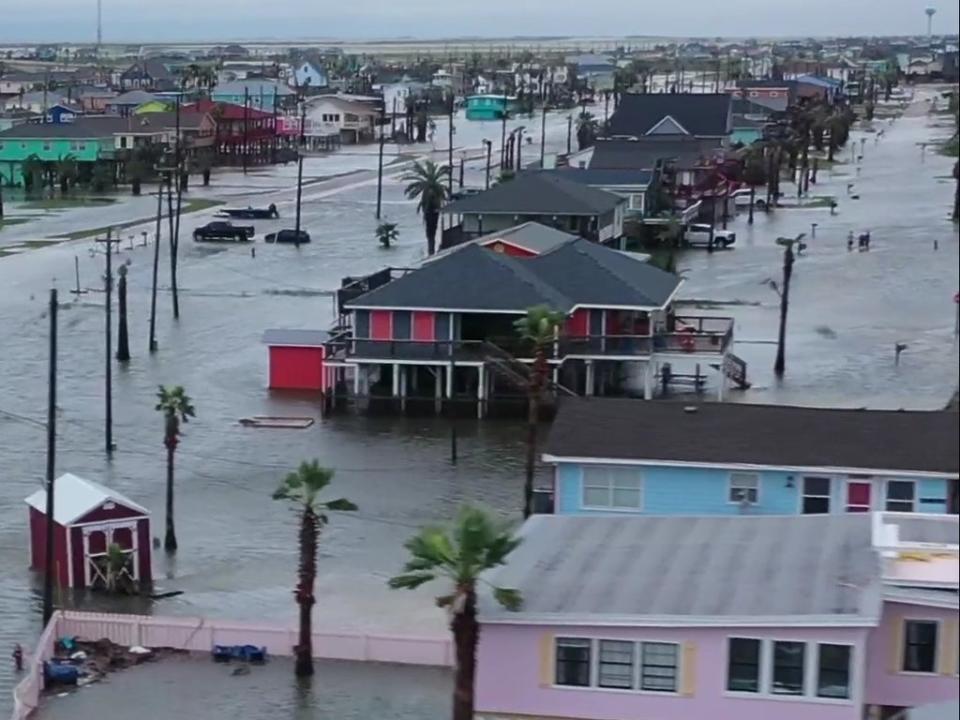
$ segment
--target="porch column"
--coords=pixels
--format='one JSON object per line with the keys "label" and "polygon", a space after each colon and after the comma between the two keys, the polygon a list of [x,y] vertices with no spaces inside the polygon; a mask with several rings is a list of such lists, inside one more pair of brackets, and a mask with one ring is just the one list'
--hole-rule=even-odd
{"label": "porch column", "polygon": [[486,395],[485,379],[486,373],[485,367],[481,365],[478,369],[477,404],[477,413],[478,419],[482,419],[485,413]]}
{"label": "porch column", "polygon": [[395,398],[400,396],[400,364],[393,364],[392,369],[392,396]]}
{"label": "porch column", "polygon": [[724,355],[721,355],[721,359],[717,371],[718,381],[717,402],[723,402],[726,382],[726,374],[724,368]]}
{"label": "porch column", "polygon": [[643,387],[644,399],[649,400],[653,399],[654,369],[654,364],[652,358],[647,360],[644,366]]}
{"label": "porch column", "polygon": [[410,367],[403,365],[396,366],[399,371],[399,382],[401,411],[406,411],[407,382],[408,382],[407,374]]}
{"label": "porch column", "polygon": [[361,370],[362,366],[358,364],[354,366],[354,377],[353,388],[355,397],[359,397],[361,392]]}
{"label": "porch column", "polygon": [[451,362],[448,367],[446,373],[446,397],[448,401],[453,399],[454,379],[454,373],[455,365]]}
{"label": "porch column", "polygon": [[436,369],[431,369],[434,375],[435,405],[435,412],[438,416],[442,409],[442,400],[443,388],[442,384],[443,374],[443,367],[439,365]]}
{"label": "porch column", "polygon": [[585,396],[593,396],[595,392],[595,369],[593,360],[585,360]]}

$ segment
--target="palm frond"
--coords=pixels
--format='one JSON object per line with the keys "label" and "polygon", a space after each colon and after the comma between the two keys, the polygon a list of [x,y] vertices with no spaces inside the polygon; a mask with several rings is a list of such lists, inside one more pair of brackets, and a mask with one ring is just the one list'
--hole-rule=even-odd
{"label": "palm frond", "polygon": [[333,511],[356,511],[359,507],[352,502],[344,498],[341,498],[324,503],[324,507],[328,510]]}
{"label": "palm frond", "polygon": [[498,603],[508,610],[513,611],[519,610],[522,606],[522,596],[517,590],[513,589],[498,587],[493,587],[493,594]]}
{"label": "palm frond", "polygon": [[388,580],[388,586],[393,589],[414,589],[432,580],[436,577],[433,573],[409,573],[396,576]]}

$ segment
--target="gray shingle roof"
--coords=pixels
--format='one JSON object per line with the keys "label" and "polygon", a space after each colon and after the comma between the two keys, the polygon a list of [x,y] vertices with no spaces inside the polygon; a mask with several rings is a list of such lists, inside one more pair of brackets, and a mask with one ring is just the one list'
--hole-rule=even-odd
{"label": "gray shingle roof", "polygon": [[611,211],[626,200],[610,193],[565,179],[560,173],[546,172],[523,172],[511,180],[497,185],[483,192],[456,200],[443,208],[445,214],[567,215],[598,215]]}
{"label": "gray shingle roof", "polygon": [[595,187],[632,186],[647,186],[652,181],[653,173],[652,169],[641,169],[629,168],[619,169],[597,168],[592,167],[588,169],[563,169],[554,171],[562,174],[564,179]]}
{"label": "gray shingle roof", "polygon": [[959,467],[957,439],[960,434],[960,414],[953,412],[914,412],[809,408],[744,404],[645,402],[629,399],[565,398],[544,449],[546,454],[562,457],[611,458],[652,462],[665,461],[707,463],[720,465],[749,464],[762,466],[932,472],[956,475]]}
{"label": "gray shingle roof", "polygon": [[265,344],[273,346],[318,347],[323,345],[329,338],[329,333],[321,330],[295,329],[266,329],[263,334],[261,340]]}
{"label": "gray shingle roof", "polygon": [[696,136],[722,136],[727,134],[731,103],[731,96],[725,93],[715,94],[648,94],[624,94],[610,119],[608,135],[642,137],[669,115],[690,134]]}
{"label": "gray shingle roof", "polygon": [[112,105],[131,105],[135,106],[160,99],[157,95],[141,90],[131,90],[108,100],[107,104]]}
{"label": "gray shingle roof", "polygon": [[480,621],[563,624],[643,624],[669,621],[725,625],[750,625],[767,620],[795,626],[814,623],[875,624],[880,608],[879,561],[871,543],[871,518],[867,515],[761,516],[664,517],[646,516],[603,517],[534,515],[523,527],[523,543],[510,555],[508,564],[488,577],[493,584],[520,590],[524,605],[519,612],[504,611],[486,594],[480,598]]}
{"label": "gray shingle roof", "polygon": [[50,123],[27,123],[14,126],[0,133],[0,138],[67,138],[90,139],[108,138],[125,127],[128,119],[111,116],[96,116],[84,117],[77,117],[73,122],[60,124]]}
{"label": "gray shingle roof", "polygon": [[640,307],[662,307],[680,284],[678,277],[647,264],[644,259],[577,238],[537,257],[517,258],[472,244],[448,255],[425,263],[422,267],[347,303],[347,307],[514,311],[520,314],[531,306],[543,304],[565,313],[578,305],[602,305]]}
{"label": "gray shingle roof", "polygon": [[690,169],[706,165],[707,161],[720,151],[717,141],[683,137],[669,136],[670,140],[661,136],[635,140],[619,139],[598,141],[594,147],[589,169],[626,169],[651,170],[655,167],[658,161],[671,162],[679,169]]}

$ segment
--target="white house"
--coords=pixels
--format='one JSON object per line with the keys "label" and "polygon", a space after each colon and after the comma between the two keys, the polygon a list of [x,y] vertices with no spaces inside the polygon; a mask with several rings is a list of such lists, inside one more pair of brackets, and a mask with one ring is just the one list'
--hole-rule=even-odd
{"label": "white house", "polygon": [[429,86],[425,83],[414,81],[405,77],[400,81],[378,85],[374,85],[373,89],[381,92],[383,99],[385,111],[388,115],[395,112],[398,117],[404,117],[409,99],[417,96]]}
{"label": "white house", "polygon": [[323,88],[328,86],[328,76],[325,68],[321,65],[308,61],[303,61],[295,67],[293,75],[294,85],[301,88]]}
{"label": "white house", "polygon": [[377,108],[369,104],[335,95],[321,95],[307,100],[306,121],[304,132],[308,145],[316,143],[318,139],[338,134],[343,142],[356,143],[373,138],[376,119],[380,113]]}

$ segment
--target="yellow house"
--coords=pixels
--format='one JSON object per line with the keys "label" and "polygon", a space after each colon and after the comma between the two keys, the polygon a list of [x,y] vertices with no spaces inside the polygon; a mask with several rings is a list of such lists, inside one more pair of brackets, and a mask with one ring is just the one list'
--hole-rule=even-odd
{"label": "yellow house", "polygon": [[135,107],[134,114],[138,115],[143,114],[170,111],[173,107],[173,103],[162,100],[152,100]]}

